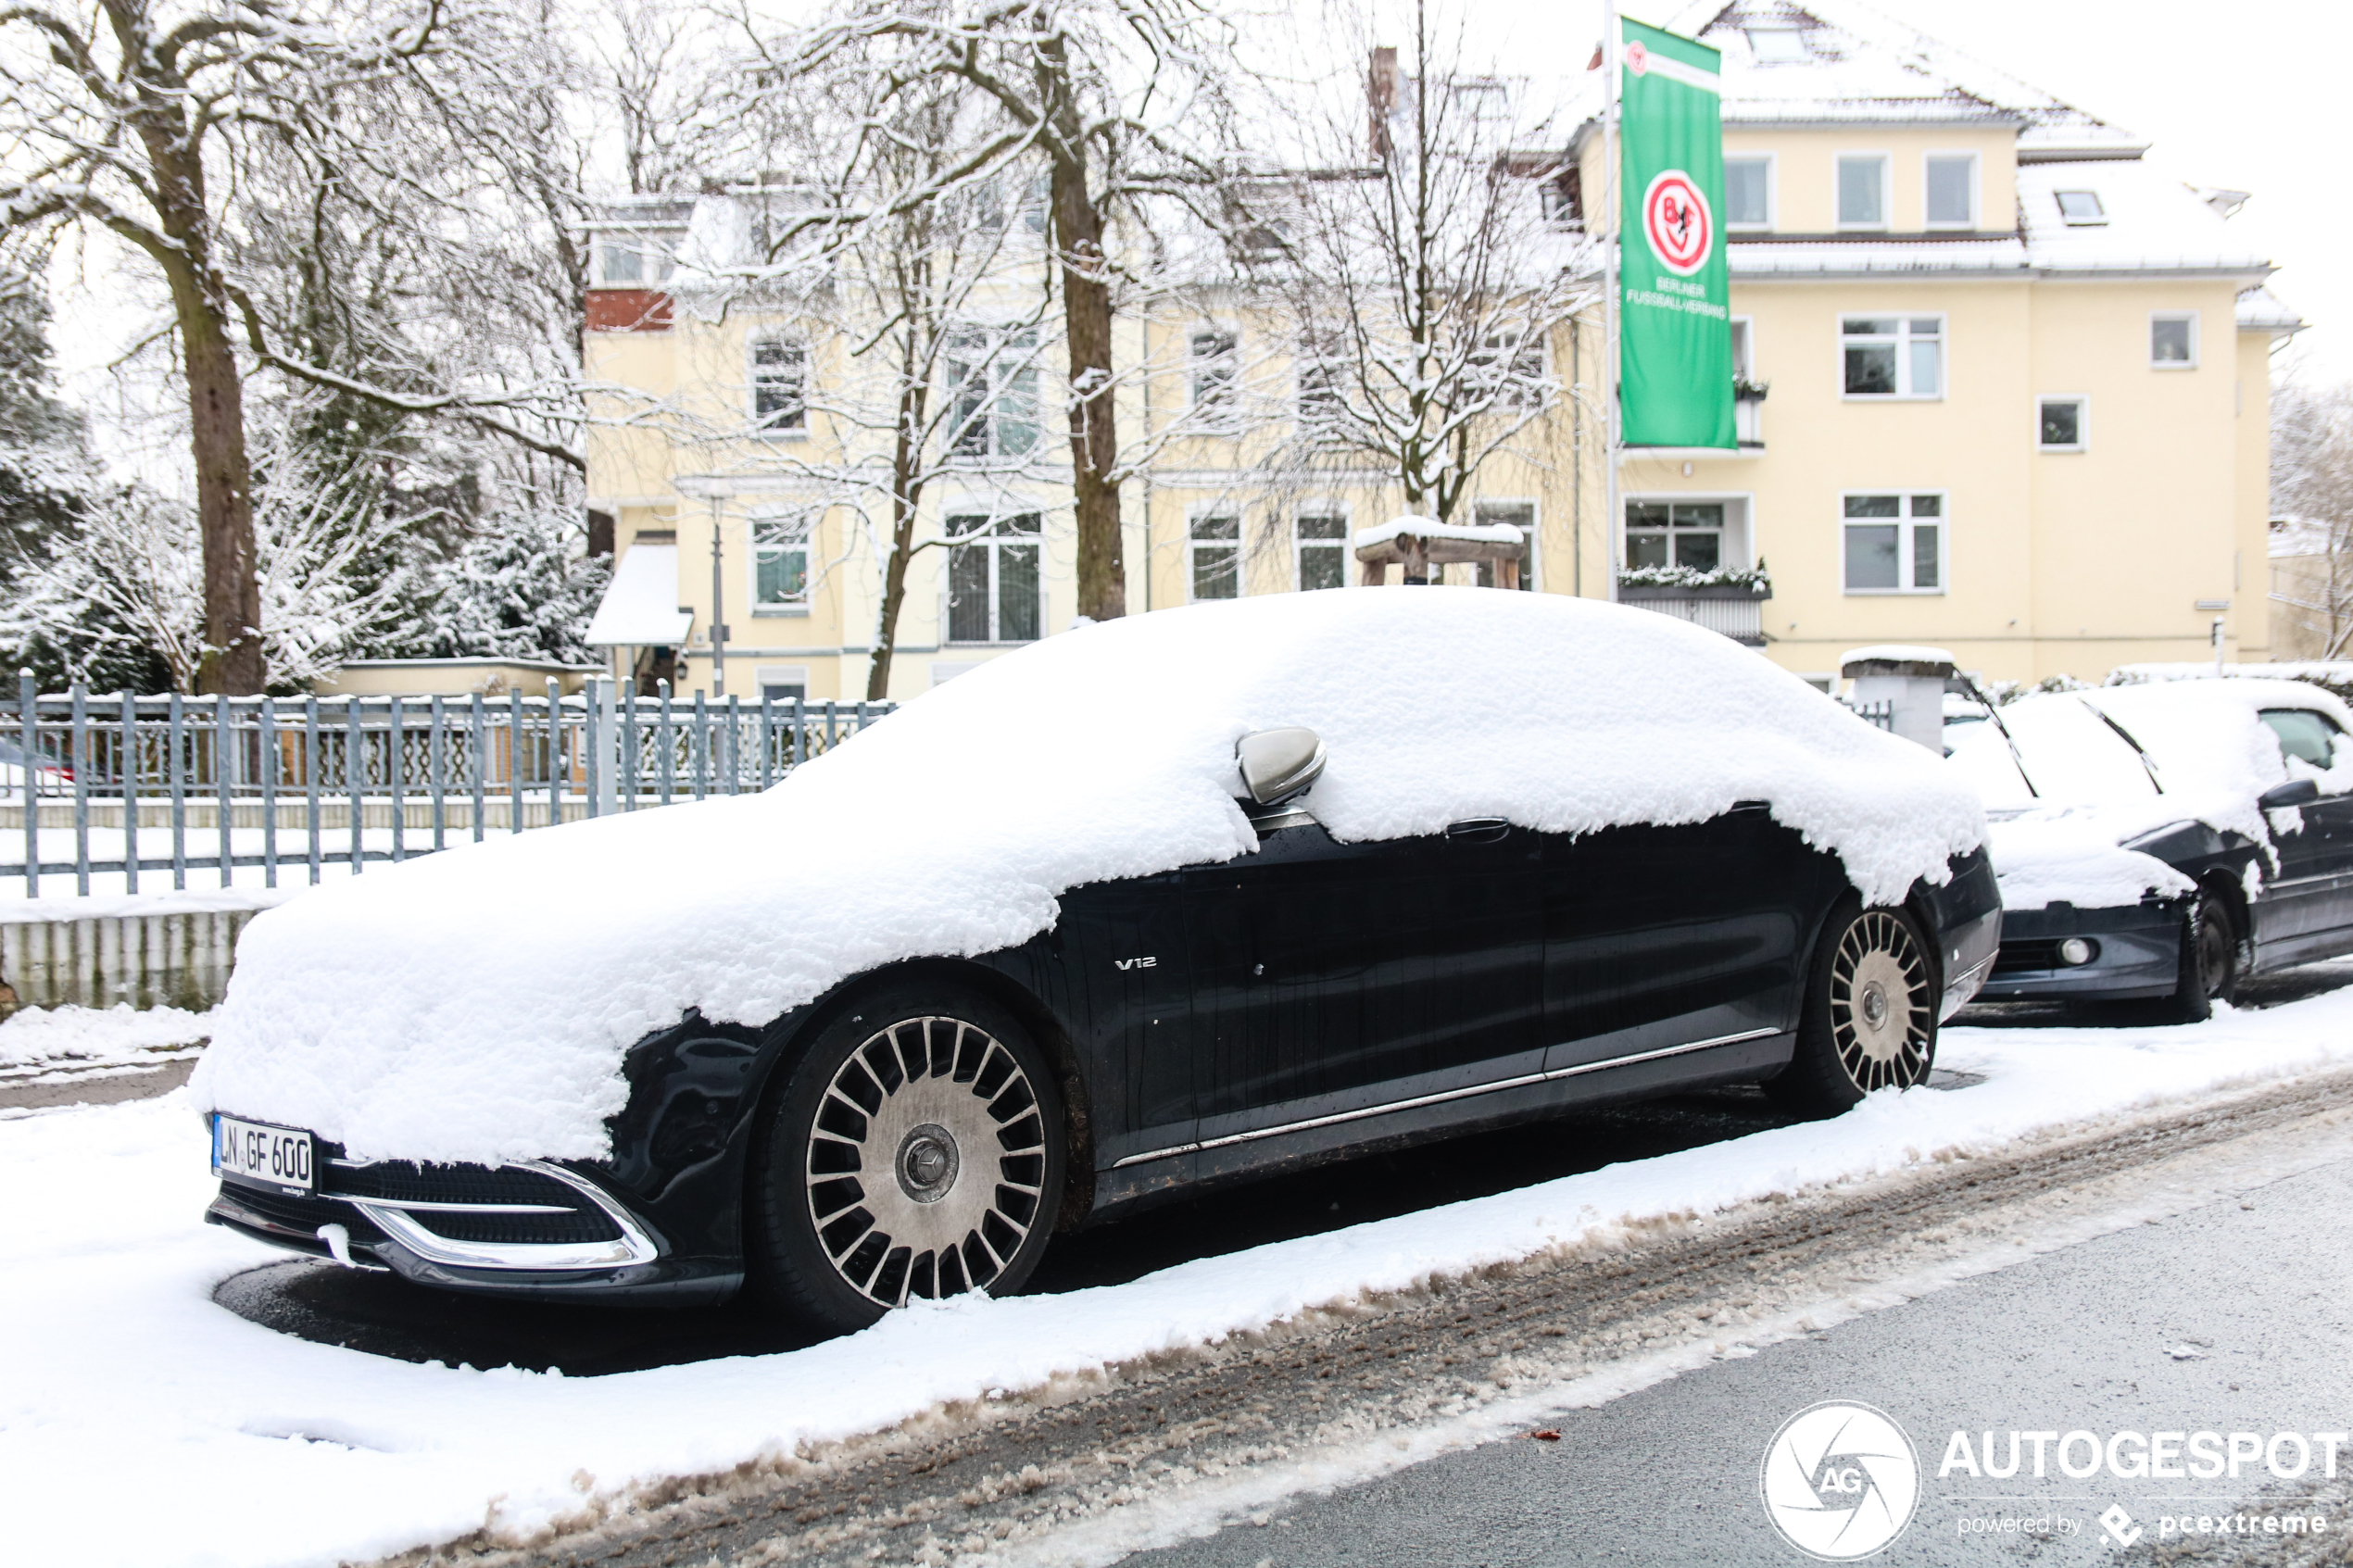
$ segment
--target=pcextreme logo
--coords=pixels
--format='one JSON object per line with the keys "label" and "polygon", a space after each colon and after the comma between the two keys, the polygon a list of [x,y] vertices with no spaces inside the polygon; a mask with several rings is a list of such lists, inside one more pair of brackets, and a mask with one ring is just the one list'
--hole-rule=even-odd
{"label": "pcextreme logo", "polygon": [[1786,1421],[1768,1444],[1761,1465],[1760,1490],[1768,1518],[1789,1545],[1818,1561],[1842,1562],[1866,1558],[1895,1541],[1910,1523],[1919,1496],[1920,1474],[1918,1454],[1904,1429],[1877,1408],[1855,1401],[1829,1400],[1810,1407]]}

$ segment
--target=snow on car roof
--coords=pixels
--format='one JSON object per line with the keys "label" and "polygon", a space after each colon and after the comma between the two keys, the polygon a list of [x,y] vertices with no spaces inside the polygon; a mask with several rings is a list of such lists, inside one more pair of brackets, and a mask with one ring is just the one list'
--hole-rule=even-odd
{"label": "snow on car roof", "polygon": [[1982,837],[1976,794],[1927,750],[1865,723],[1796,677],[1718,635],[1661,614],[1554,596],[1433,587],[1290,594],[1192,606],[1077,629],[994,660],[908,705],[764,793],[597,819],[439,853],[316,890],[248,926],[211,1047],[192,1086],[199,1105],[316,1131],[360,1156],[462,1161],[598,1157],[624,1098],[623,1051],[686,1013],[761,1025],[856,974],[899,960],[1000,950],[1051,926],[1065,889],[1251,854],[1259,839],[1236,802],[1235,741],[1258,728],[1304,723],[1327,741],[1330,764],[1303,801],[1338,838],[1361,841],[1438,833],[1453,821],[1492,815],[1552,833],[1703,821],[1751,799],[1841,859],[1866,899],[1894,900]]}

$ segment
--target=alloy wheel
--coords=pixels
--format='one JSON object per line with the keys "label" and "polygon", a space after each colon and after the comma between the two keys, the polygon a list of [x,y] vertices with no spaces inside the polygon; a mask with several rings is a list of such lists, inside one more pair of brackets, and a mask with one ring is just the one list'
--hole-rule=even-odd
{"label": "alloy wheel", "polygon": [[955,1296],[985,1286],[1012,1261],[1038,1216],[1045,1168],[1044,1131],[1036,1091],[1013,1053],[984,1029],[955,1018],[930,1016],[902,1020],[871,1036],[846,1059],[828,1085],[809,1139],[804,1169],[809,1211],[824,1253],[845,1283],[879,1305],[895,1308],[910,1298]]}
{"label": "alloy wheel", "polygon": [[1873,909],[1857,917],[1843,935],[1833,962],[1830,1000],[1832,1042],[1841,1066],[1856,1087],[1867,1093],[1887,1086],[1910,1087],[1925,1079],[1931,1046],[1928,972],[1925,959],[1910,929],[1893,914]]}

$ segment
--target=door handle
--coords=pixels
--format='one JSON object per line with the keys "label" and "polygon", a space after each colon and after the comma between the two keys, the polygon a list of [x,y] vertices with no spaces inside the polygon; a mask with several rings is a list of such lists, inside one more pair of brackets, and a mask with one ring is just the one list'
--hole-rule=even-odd
{"label": "door handle", "polygon": [[1501,818],[1482,818],[1466,820],[1449,824],[1444,833],[1449,841],[1460,843],[1491,843],[1504,839],[1510,833],[1510,822]]}

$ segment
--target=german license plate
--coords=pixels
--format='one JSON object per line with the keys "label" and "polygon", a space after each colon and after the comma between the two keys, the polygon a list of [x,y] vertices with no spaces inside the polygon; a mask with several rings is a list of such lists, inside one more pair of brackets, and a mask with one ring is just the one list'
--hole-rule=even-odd
{"label": "german license plate", "polygon": [[211,1167],[216,1175],[299,1195],[315,1191],[314,1141],[308,1132],[250,1123],[218,1114],[214,1115]]}

